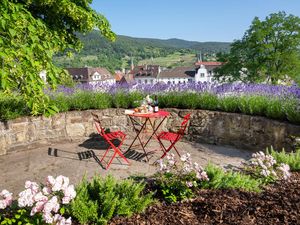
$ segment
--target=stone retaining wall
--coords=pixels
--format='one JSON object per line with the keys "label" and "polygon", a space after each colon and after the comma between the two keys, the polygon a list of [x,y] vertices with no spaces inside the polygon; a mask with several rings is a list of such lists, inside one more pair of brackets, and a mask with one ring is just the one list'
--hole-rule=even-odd
{"label": "stone retaining wall", "polygon": [[[203,143],[210,143],[220,145],[231,145],[241,149],[258,150],[262,150],[271,145],[276,149],[280,149],[284,147],[289,150],[292,148],[293,143],[290,136],[300,136],[300,126],[268,119],[261,117],[255,117],[246,115],[202,110],[189,110],[165,109],[172,114],[163,124],[162,129],[171,130],[176,130],[185,114],[191,111],[192,117],[185,137],[192,141]],[[91,111],[95,112],[102,117],[102,126],[115,130],[120,129],[126,132],[133,132],[129,119],[124,114],[124,109],[106,109],[102,110],[72,111],[58,114],[48,118],[43,116],[35,117],[24,117],[5,122],[0,122],[0,155],[16,150],[23,150],[62,141],[83,140],[95,132],[91,115]]]}

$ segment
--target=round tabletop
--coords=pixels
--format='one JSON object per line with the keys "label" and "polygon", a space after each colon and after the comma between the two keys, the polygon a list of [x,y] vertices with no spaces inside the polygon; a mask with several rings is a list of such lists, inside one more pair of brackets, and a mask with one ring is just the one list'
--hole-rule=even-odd
{"label": "round tabletop", "polygon": [[128,114],[126,115],[136,117],[149,118],[153,118],[166,117],[170,115],[170,113],[169,112],[162,110],[157,111],[159,112],[153,112],[143,113],[139,113],[137,112]]}

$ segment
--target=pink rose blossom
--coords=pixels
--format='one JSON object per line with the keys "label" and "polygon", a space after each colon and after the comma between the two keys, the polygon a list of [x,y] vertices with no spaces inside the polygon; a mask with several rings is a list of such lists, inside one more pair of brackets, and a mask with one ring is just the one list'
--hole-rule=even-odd
{"label": "pink rose blossom", "polygon": [[3,200],[0,200],[0,209],[4,209],[9,206],[11,205],[12,201],[12,193],[11,193],[4,189],[0,194],[1,197],[3,197]]}

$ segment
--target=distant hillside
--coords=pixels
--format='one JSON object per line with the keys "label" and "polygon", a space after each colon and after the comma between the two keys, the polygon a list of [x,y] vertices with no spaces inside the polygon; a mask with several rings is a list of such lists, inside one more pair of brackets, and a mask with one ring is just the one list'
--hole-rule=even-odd
{"label": "distant hillside", "polygon": [[[72,59],[62,55],[58,55],[54,57],[54,61],[58,66],[65,67],[72,67],[95,66],[105,67],[112,71],[123,68],[129,68],[131,59],[132,57],[135,65],[141,62],[148,62],[154,59],[168,57],[174,58],[174,56],[180,55],[181,57],[175,64],[161,65],[162,66],[169,66],[169,67],[181,65],[182,60],[182,56],[187,55],[189,56],[184,58],[193,58],[192,54],[196,60],[196,55],[201,51],[204,56],[208,56],[208,58],[216,53],[221,51],[225,52],[229,51],[230,43],[226,42],[201,42],[189,41],[178,39],[170,39],[166,40],[146,38],[137,38],[120,35],[117,36],[117,40],[114,42],[110,42],[101,36],[96,30],[86,35],[79,34],[78,36],[83,43],[84,47],[79,53],[74,53]],[[158,62],[163,62],[167,60],[158,60]],[[191,62],[185,61],[184,65]]]}

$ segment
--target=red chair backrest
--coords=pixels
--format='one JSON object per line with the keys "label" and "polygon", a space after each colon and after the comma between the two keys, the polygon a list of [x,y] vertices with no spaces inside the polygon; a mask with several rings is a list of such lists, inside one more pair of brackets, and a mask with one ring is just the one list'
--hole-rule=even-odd
{"label": "red chair backrest", "polygon": [[103,127],[102,128],[101,123],[98,115],[92,112],[90,113],[92,114],[96,129],[97,129],[98,133],[102,136],[106,135],[105,134],[105,131]]}
{"label": "red chair backrest", "polygon": [[187,126],[189,119],[190,121],[190,116],[191,114],[190,113],[186,115],[185,116],[182,123],[181,122],[181,126],[178,132],[179,135],[182,136],[183,136]]}

